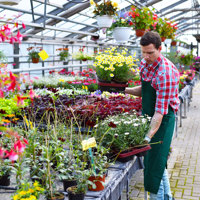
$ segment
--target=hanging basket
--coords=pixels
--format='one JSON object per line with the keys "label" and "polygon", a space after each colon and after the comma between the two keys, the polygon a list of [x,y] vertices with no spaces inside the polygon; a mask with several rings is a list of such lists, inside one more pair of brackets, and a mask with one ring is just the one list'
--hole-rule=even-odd
{"label": "hanging basket", "polygon": [[137,29],[135,30],[136,34],[137,37],[142,37],[144,35],[145,31],[145,29]]}
{"label": "hanging basket", "polygon": [[97,23],[100,28],[107,28],[111,27],[112,23],[113,17],[108,15],[103,15],[101,16],[97,16],[96,20],[97,18]]}
{"label": "hanging basket", "polygon": [[113,32],[113,36],[116,41],[120,43],[124,43],[128,41],[131,34],[132,29],[129,27],[116,27]]}
{"label": "hanging basket", "polygon": [[0,0],[0,4],[13,6],[14,5],[18,5],[18,3],[22,0]]}

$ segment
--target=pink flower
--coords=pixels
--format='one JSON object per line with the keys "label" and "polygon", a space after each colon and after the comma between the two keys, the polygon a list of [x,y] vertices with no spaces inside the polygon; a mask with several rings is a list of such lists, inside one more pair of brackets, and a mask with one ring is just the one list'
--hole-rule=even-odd
{"label": "pink flower", "polygon": [[6,153],[7,153],[6,157],[7,157],[12,161],[16,161],[18,159],[18,155],[14,150],[13,152],[12,148],[10,152],[7,151]]}
{"label": "pink flower", "polygon": [[19,139],[14,145],[14,148],[17,152],[22,153],[23,153],[26,147],[25,143],[24,145]]}
{"label": "pink flower", "polygon": [[26,27],[26,26],[22,21],[22,26],[24,30]]}
{"label": "pink flower", "polygon": [[0,146],[0,158],[3,158],[5,153],[5,149],[4,151]]}

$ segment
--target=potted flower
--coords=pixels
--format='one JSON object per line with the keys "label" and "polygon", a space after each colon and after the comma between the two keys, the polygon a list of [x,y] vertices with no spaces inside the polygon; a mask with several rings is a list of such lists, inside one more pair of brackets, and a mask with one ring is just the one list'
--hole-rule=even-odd
{"label": "potted flower", "polygon": [[69,56],[69,51],[68,53],[69,49],[67,48],[59,48],[55,50],[59,51],[59,54],[58,54],[60,57],[60,61],[66,61],[66,60]]}
{"label": "potted flower", "polygon": [[174,21],[172,21],[166,18],[164,19],[160,18],[156,20],[153,25],[150,26],[150,29],[155,31],[158,32],[161,38],[162,42],[164,42],[166,38],[169,39],[173,39],[175,38],[175,34],[177,29],[177,24],[174,23]]}
{"label": "potted flower", "polygon": [[90,4],[95,7],[93,12],[97,18],[97,23],[99,27],[104,28],[109,28],[112,24],[112,16],[115,15],[118,9],[118,4],[109,0],[103,0],[103,2],[99,4],[95,2],[92,0],[90,0]]}
{"label": "potted flower", "polygon": [[134,152],[131,153],[135,153],[134,151],[135,151],[134,147],[139,146],[143,147],[143,146],[147,147],[144,143],[144,139],[149,129],[150,121],[151,118],[146,116],[139,116],[135,113],[129,114],[131,113],[125,113],[117,115],[108,117],[97,125],[97,136],[102,137],[103,134],[107,132],[104,136],[102,141],[102,145],[107,148],[109,148],[117,155],[121,153],[128,153],[132,151]]}
{"label": "potted flower", "polygon": [[193,65],[196,71],[199,71],[200,67],[200,57],[199,56],[195,56],[197,57],[194,57],[193,61]]}
{"label": "potted flower", "polygon": [[128,50],[125,48],[121,47],[117,48],[118,47],[114,47],[110,48],[107,48],[102,54],[101,52],[95,57],[95,61],[93,65],[96,69],[96,75],[97,73],[99,89],[103,91],[110,91],[108,90],[112,88],[110,87],[114,87],[119,91],[123,91],[125,88],[127,84],[128,80],[130,80],[133,76],[132,70],[137,67],[136,62],[138,61],[134,56],[130,55],[128,55]]}
{"label": "potted flower", "polygon": [[148,7],[139,8],[135,6],[131,6],[131,8],[129,12],[129,14],[131,18],[131,20],[135,27],[137,37],[141,37],[150,26],[150,25],[154,23],[155,22],[153,21],[157,19],[157,15],[152,12]]}
{"label": "potted flower", "polygon": [[78,52],[73,54],[72,57],[73,58],[77,60],[83,61],[92,60],[93,60],[93,56],[87,55],[89,54],[84,53],[85,46],[81,47],[83,48],[80,48]]}
{"label": "potted flower", "polygon": [[190,52],[186,54],[178,52],[177,56],[178,56],[179,63],[183,65],[187,66],[191,65],[193,60],[193,56],[192,52]]}
{"label": "potted flower", "polygon": [[107,30],[112,30],[113,32],[113,36],[116,41],[122,43],[128,41],[129,38],[131,34],[133,24],[130,20],[130,18],[128,14],[128,12],[124,13],[120,13],[122,14],[116,16],[113,21],[112,26]]}
{"label": "potted flower", "polygon": [[32,63],[38,63],[40,59],[40,57],[38,53],[41,51],[42,51],[42,47],[30,46],[32,47],[27,48],[27,49],[29,53],[28,54],[29,58],[28,61],[32,60]]}
{"label": "potted flower", "polygon": [[27,182],[25,182],[20,185],[18,190],[17,190],[13,196],[13,200],[31,199],[35,200],[38,199],[39,199],[40,195],[44,193],[44,188],[41,187],[38,182],[34,182],[33,185]]}

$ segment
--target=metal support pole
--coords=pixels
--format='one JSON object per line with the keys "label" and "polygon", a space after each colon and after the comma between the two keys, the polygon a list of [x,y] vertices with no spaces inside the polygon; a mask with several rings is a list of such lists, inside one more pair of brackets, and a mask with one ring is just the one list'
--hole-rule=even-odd
{"label": "metal support pole", "polygon": [[184,103],[183,101],[184,107],[184,116],[181,117],[183,118],[187,118],[186,113],[186,109],[187,109],[186,105],[187,97],[184,97]]}
{"label": "metal support pole", "polygon": [[[19,69],[20,68],[19,63],[19,57],[14,57],[14,62],[16,64],[12,67],[15,69]],[[14,46],[14,55],[17,54],[19,54],[19,44],[18,43],[14,43],[13,48]]]}
{"label": "metal support pole", "polygon": [[32,15],[33,22],[35,23],[34,13],[33,0],[30,0],[31,7]]}
{"label": "metal support pole", "polygon": [[47,0],[45,0],[44,9],[44,17],[43,26],[45,29],[46,23],[46,10],[47,4]]}
{"label": "metal support pole", "polygon": [[179,127],[182,127],[182,100],[180,103],[179,112],[180,116],[179,114],[180,118],[180,123]]}

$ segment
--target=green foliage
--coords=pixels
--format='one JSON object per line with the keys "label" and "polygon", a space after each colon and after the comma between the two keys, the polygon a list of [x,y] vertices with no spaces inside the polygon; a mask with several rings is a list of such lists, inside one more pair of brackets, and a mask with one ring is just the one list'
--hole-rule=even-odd
{"label": "green foliage", "polygon": [[116,14],[118,8],[118,4],[115,2],[110,1],[106,1],[104,0],[102,3],[98,4],[92,0],[90,1],[91,5],[95,6],[94,7],[94,11],[92,12],[96,15],[94,16],[98,15],[102,16],[103,15],[111,15],[109,16],[115,15],[115,12]]}
{"label": "green foliage", "polygon": [[[149,130],[150,118],[141,116],[139,117],[138,118],[136,114],[129,114],[125,113],[125,114],[118,115],[109,117],[105,120],[98,124],[97,131],[97,136],[102,137],[103,134],[106,133],[103,138],[102,142],[103,146],[108,147],[117,151],[123,151],[135,146],[143,143],[145,135],[146,135],[148,130]],[[108,131],[106,130],[111,129]]]}
{"label": "green foliage", "polygon": [[42,47],[37,47],[33,46],[35,47],[32,46],[26,49],[29,51],[28,54],[29,58],[28,61],[31,61],[33,57],[34,58],[39,58],[40,60],[40,57],[38,53],[41,51],[42,51]]}
{"label": "green foliage", "polygon": [[5,56],[4,52],[0,50],[0,62],[6,62],[7,61],[7,57]]}

